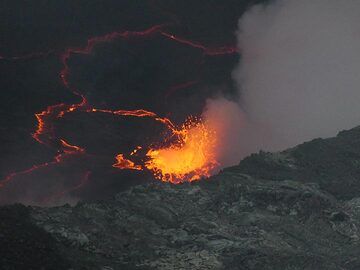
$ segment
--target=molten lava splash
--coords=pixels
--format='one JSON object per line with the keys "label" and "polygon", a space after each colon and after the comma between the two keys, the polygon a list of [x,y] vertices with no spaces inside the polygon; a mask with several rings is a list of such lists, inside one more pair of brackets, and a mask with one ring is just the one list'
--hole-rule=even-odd
{"label": "molten lava splash", "polygon": [[197,180],[203,177],[209,177],[218,166],[219,164],[216,159],[215,149],[217,141],[216,133],[207,123],[200,120],[190,119],[183,125],[181,129],[176,132],[178,139],[176,143],[164,148],[151,149],[147,152],[147,156],[149,159],[145,164],[146,168],[154,172],[155,177],[165,182],[170,182],[175,184]]}
{"label": "molten lava splash", "polygon": [[131,156],[136,154],[138,151],[142,149],[142,147],[141,146],[137,146],[130,154]]}
{"label": "molten lava splash", "polygon": [[139,165],[135,165],[135,163],[130,160],[126,159],[123,154],[118,154],[116,157],[117,162],[115,164],[111,165],[116,168],[123,169],[141,170],[142,170],[142,167]]}

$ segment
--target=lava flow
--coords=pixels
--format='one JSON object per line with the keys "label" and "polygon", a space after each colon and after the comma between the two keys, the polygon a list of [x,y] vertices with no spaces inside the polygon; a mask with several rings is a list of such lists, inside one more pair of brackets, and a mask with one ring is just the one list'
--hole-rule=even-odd
{"label": "lava flow", "polygon": [[[218,56],[238,53],[235,46],[208,47],[198,42],[185,39],[169,33],[164,30],[166,25],[156,25],[146,30],[138,32],[134,31],[115,32],[101,36],[89,38],[85,46],[80,48],[74,47],[65,49],[60,57],[63,67],[59,74],[62,84],[80,99],[79,103],[71,104],[62,103],[49,106],[43,111],[36,114],[37,128],[32,135],[35,140],[40,143],[56,149],[59,154],[54,157],[53,161],[49,161],[39,165],[35,165],[25,170],[8,174],[0,183],[0,188],[17,176],[28,174],[46,167],[60,163],[66,156],[85,153],[85,149],[79,146],[72,145],[57,136],[54,123],[58,119],[63,117],[69,113],[80,111],[88,113],[104,113],[121,116],[140,117],[146,117],[162,123],[172,134],[171,138],[166,138],[162,147],[155,147],[145,150],[146,155],[142,165],[137,165],[120,153],[116,157],[117,162],[112,167],[123,169],[144,170],[151,170],[155,177],[160,180],[175,183],[191,181],[210,176],[218,165],[215,156],[216,135],[206,123],[200,120],[188,120],[182,127],[178,128],[167,118],[159,116],[155,113],[141,109],[135,110],[117,110],[99,109],[92,107],[84,95],[69,82],[70,70],[68,61],[72,54],[91,54],[97,44],[113,41],[115,39],[122,39],[127,40],[135,38],[139,39],[157,35],[163,38],[168,39],[183,45],[192,47],[200,50],[203,56]],[[29,59],[49,56],[53,51],[42,53],[31,53],[26,55],[9,57],[0,56],[0,60],[14,60]],[[199,82],[195,80],[171,88],[170,95],[176,90],[190,86]],[[135,155],[142,147],[138,147],[129,156]],[[87,180],[74,188],[81,188]],[[86,172],[85,180],[89,178],[90,172]],[[172,144],[168,145],[169,141],[173,141],[176,138]]]}
{"label": "lava flow", "polygon": [[[218,141],[216,131],[211,128],[207,122],[199,119],[190,118],[178,129],[172,130],[172,135],[177,139],[169,145],[162,147],[151,147],[146,154],[147,161],[142,165],[137,165],[132,161],[125,158],[123,154],[118,154],[116,157],[117,162],[112,166],[117,168],[124,169],[142,170],[147,169],[153,172],[154,177],[165,182],[170,182],[176,184],[198,180],[205,177],[209,177],[220,164],[216,159],[216,146]],[[129,155],[135,154],[140,146]]]}
{"label": "lava flow", "polygon": [[117,162],[115,164],[111,165],[116,168],[123,169],[141,170],[142,170],[142,166],[138,165],[134,165],[136,164],[130,160],[125,158],[123,154],[118,154],[116,157]]}

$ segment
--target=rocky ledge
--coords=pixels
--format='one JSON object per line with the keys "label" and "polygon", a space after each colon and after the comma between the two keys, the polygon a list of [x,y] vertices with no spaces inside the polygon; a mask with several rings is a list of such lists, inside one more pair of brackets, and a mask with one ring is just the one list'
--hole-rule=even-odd
{"label": "rocky ledge", "polygon": [[[67,205],[51,208],[8,206],[1,209],[0,236],[8,245],[0,247],[5,255],[0,258],[1,269],[178,269],[222,269],[297,270],[304,269],[319,270],[360,269],[360,127],[342,132],[336,137],[329,139],[317,139],[282,152],[255,154],[243,160],[239,165],[225,170],[210,179],[190,184],[174,185],[162,183],[135,186],[107,201],[88,203],[80,203],[73,207]],[[34,260],[28,260],[27,268],[20,262],[15,263],[17,256],[28,256],[33,253]]]}

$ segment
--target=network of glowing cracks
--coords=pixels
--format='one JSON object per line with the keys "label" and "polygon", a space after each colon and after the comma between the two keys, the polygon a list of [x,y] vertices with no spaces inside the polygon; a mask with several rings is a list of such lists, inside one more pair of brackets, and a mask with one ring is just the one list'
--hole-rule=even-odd
{"label": "network of glowing cracks", "polygon": [[[42,164],[37,164],[23,171],[11,173],[0,182],[0,188],[17,176],[31,173],[42,168],[60,163],[70,155],[82,155],[87,153],[83,147],[74,145],[62,138],[57,137],[54,130],[54,122],[68,114],[78,111],[89,113],[98,113],[132,117],[143,117],[150,118],[165,125],[169,132],[171,139],[163,138],[164,142],[172,141],[162,145],[152,146],[146,149],[146,160],[139,165],[130,159],[144,146],[139,146],[128,155],[120,152],[115,158],[116,162],[112,166],[119,169],[142,170],[150,170],[156,178],[163,181],[175,183],[189,182],[210,176],[219,165],[216,159],[215,150],[218,140],[215,130],[200,118],[189,117],[181,126],[174,125],[170,119],[159,116],[155,113],[141,109],[135,110],[112,110],[93,108],[85,96],[72,86],[69,80],[70,69],[67,62],[72,54],[91,54],[95,46],[100,43],[109,42],[116,39],[146,38],[156,34],[184,45],[200,49],[204,55],[211,56],[237,53],[236,46],[207,47],[199,43],[178,37],[165,31],[163,25],[158,25],[141,32],[116,32],[97,37],[90,38],[84,48],[67,48],[60,56],[63,66],[59,74],[62,82],[72,93],[80,98],[80,102],[75,104],[67,104],[63,103],[49,106],[42,112],[35,114],[38,123],[35,131],[32,135],[37,142],[51,147],[57,146],[58,153],[53,160]],[[53,52],[49,51],[44,53],[33,53],[21,56],[4,57],[0,58],[10,60],[27,59],[35,57],[45,57]],[[63,191],[55,196],[61,196],[65,193],[82,187],[86,182],[91,172],[87,171],[81,181],[70,190]],[[54,145],[54,140],[58,141]]]}

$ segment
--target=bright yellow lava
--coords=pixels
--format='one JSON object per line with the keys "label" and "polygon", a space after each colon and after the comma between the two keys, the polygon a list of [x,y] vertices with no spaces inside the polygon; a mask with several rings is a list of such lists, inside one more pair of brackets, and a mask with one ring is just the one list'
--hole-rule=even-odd
{"label": "bright yellow lava", "polygon": [[190,182],[205,177],[209,177],[218,165],[215,154],[215,148],[217,141],[215,131],[210,128],[207,124],[199,120],[188,120],[176,134],[179,138],[178,142],[166,148],[154,149],[150,149],[147,153],[149,160],[145,163],[145,167],[154,172],[155,177],[162,180],[162,181],[175,183]]}

